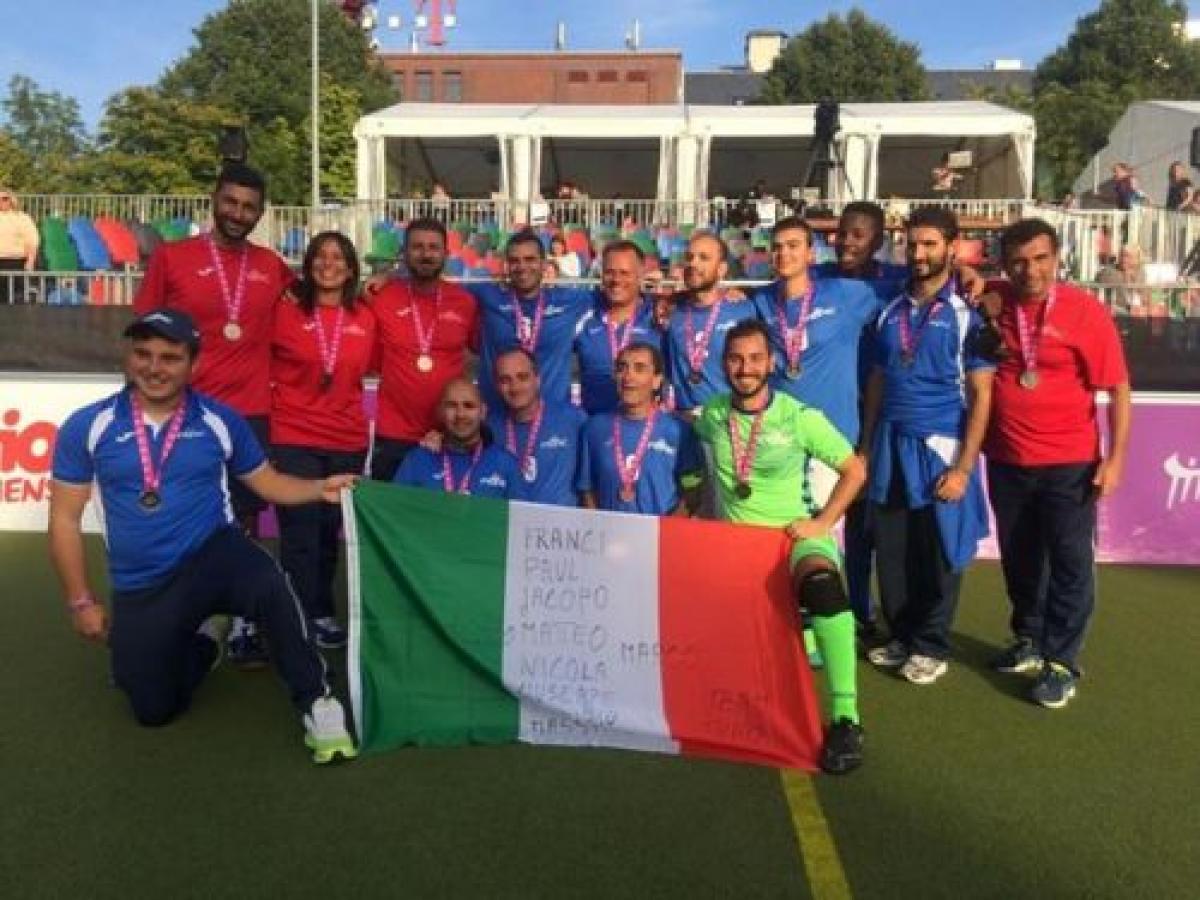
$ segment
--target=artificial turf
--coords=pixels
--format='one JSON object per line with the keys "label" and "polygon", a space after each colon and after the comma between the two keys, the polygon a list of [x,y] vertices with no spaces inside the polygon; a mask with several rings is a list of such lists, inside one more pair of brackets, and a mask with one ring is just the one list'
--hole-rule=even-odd
{"label": "artificial turf", "polygon": [[[0,772],[0,882],[4,897],[560,897],[810,897],[777,773],[760,768],[618,752],[514,747],[406,750],[318,770],[302,750],[299,726],[274,676],[220,669],[203,685],[190,712],[165,729],[136,727],[119,693],[107,685],[104,653],[70,634],[39,536],[0,534],[0,621],[4,664]],[[1101,609],[1084,655],[1087,675],[1076,700],[1063,712],[1043,711],[1020,698],[1026,678],[991,676],[983,663],[1004,639],[1003,599],[996,567],[980,563],[968,575],[956,631],[959,660],[936,686],[918,689],[863,665],[860,673],[869,762],[847,779],[818,778],[818,792],[855,897],[1191,897],[1200,874],[1200,723],[1195,713],[1195,658],[1200,626],[1200,575],[1194,570],[1106,568],[1101,572]]]}

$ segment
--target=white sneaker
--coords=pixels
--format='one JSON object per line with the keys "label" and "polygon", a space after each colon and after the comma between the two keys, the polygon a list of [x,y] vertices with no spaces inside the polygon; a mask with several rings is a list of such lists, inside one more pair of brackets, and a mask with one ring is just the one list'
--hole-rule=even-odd
{"label": "white sneaker", "polygon": [[873,648],[867,654],[868,661],[881,668],[896,668],[902,666],[909,658],[908,650],[904,644],[897,640],[891,640],[887,644]]}
{"label": "white sneaker", "polygon": [[912,684],[925,685],[932,684],[948,670],[948,662],[944,660],[918,654],[912,654],[904,663],[899,673]]}
{"label": "white sneaker", "polygon": [[222,614],[214,614],[205,620],[197,629],[197,634],[206,637],[214,643],[216,648],[216,653],[210,667],[210,671],[215,670],[224,660],[226,648],[226,643],[231,627],[230,617]]}
{"label": "white sneaker", "polygon": [[357,750],[346,727],[343,707],[337,699],[331,696],[324,696],[313,702],[310,712],[304,715],[303,720],[306,732],[305,737],[305,744],[313,753],[313,761],[318,764],[328,763],[340,755],[345,759],[351,759],[357,756]]}

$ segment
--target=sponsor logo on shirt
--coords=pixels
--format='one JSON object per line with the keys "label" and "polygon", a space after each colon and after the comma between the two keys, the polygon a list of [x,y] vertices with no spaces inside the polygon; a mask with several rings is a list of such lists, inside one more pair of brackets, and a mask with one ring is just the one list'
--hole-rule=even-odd
{"label": "sponsor logo on shirt", "polygon": [[787,447],[791,445],[792,441],[790,434],[782,432],[765,432],[765,429],[760,439],[764,446],[779,447]]}
{"label": "sponsor logo on shirt", "polygon": [[364,328],[359,325],[353,324],[345,327],[344,333],[348,335],[361,336],[365,336],[366,332]]}
{"label": "sponsor logo on shirt", "polygon": [[448,310],[440,313],[438,317],[440,320],[457,324],[465,324],[465,319],[457,312],[452,310]]}
{"label": "sponsor logo on shirt", "polygon": [[565,439],[559,436],[553,436],[540,443],[539,447],[542,449],[551,450],[563,449],[569,447],[569,442]]}
{"label": "sponsor logo on shirt", "polygon": [[490,487],[501,488],[507,487],[507,481],[500,473],[494,473],[484,478],[481,478],[478,483],[481,487],[485,485]]}
{"label": "sponsor logo on shirt", "polygon": [[648,443],[648,449],[671,456],[676,455],[676,448],[672,446],[664,439],[661,438]]}
{"label": "sponsor logo on shirt", "polygon": [[247,281],[263,283],[270,283],[270,278],[268,274],[259,270],[251,268],[247,274]]}
{"label": "sponsor logo on shirt", "polygon": [[835,307],[820,307],[812,309],[809,318],[810,322],[822,318],[836,315],[838,311]]}
{"label": "sponsor logo on shirt", "polygon": [[1162,467],[1164,472],[1170,480],[1166,504],[1168,510],[1185,503],[1200,503],[1200,468],[1195,457],[1190,457],[1185,466],[1177,451],[1164,461]]}

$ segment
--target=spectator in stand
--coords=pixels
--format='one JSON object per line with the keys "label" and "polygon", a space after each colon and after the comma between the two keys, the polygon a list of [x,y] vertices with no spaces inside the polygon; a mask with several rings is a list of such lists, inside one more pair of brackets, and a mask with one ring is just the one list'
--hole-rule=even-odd
{"label": "spectator in stand", "polygon": [[1128,210],[1144,204],[1146,198],[1139,186],[1133,167],[1126,162],[1117,162],[1112,167],[1112,179],[1117,209]]}
{"label": "spectator in stand", "polygon": [[434,203],[447,204],[452,199],[443,183],[435,181],[430,194],[430,198]]}
{"label": "spectator in stand", "polygon": [[1064,211],[1075,210],[1079,208],[1079,201],[1077,196],[1072,192],[1067,192],[1063,197],[1060,206]]}
{"label": "spectator in stand", "polygon": [[950,160],[948,152],[942,156],[940,164],[932,169],[931,176],[931,190],[935,196],[948,197],[954,193],[963,177],[950,166]]}
{"label": "spectator in stand", "polygon": [[569,251],[564,240],[561,236],[556,235],[552,240],[549,260],[557,266],[559,276],[570,278],[577,278],[581,277],[582,270],[580,258],[576,253]]}
{"label": "spectator in stand", "polygon": [[1147,290],[1134,287],[1145,285],[1145,277],[1141,248],[1130,243],[1121,249],[1116,264],[1104,267],[1097,275],[1097,281],[1111,288],[1104,291],[1101,298],[1112,313],[1127,315],[1144,314],[1147,307]]}
{"label": "spectator in stand", "polygon": [[1168,187],[1164,207],[1169,210],[1182,210],[1190,208],[1195,198],[1194,186],[1188,175],[1188,169],[1182,161],[1173,161],[1170,166],[1168,172]]}
{"label": "spectator in stand", "polygon": [[[305,253],[301,279],[292,292],[296,298],[276,305],[271,366],[272,396],[270,431],[273,461],[279,471],[301,478],[321,479],[338,474],[361,474],[368,445],[368,425],[363,409],[362,382],[375,356],[375,316],[358,298],[360,265],[352,242],[339,232],[323,232],[312,239]],[[335,615],[333,582],[337,567],[341,513],[339,505],[314,502],[277,508],[280,530],[280,561],[293,586],[318,647],[332,649],[345,646],[346,634]]]}
{"label": "spectator in stand", "polygon": [[37,226],[29,215],[21,210],[15,195],[6,189],[0,189],[0,305],[23,301],[23,281],[3,273],[10,272],[33,271],[36,267],[40,241]]}

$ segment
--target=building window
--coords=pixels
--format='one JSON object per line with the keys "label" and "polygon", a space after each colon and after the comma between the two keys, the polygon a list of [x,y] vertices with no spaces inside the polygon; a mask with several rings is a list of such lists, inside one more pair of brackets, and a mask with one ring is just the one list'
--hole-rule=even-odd
{"label": "building window", "polygon": [[616,83],[619,79],[618,71],[612,70],[603,70],[597,73],[597,81],[601,83]]}
{"label": "building window", "polygon": [[433,73],[430,71],[417,71],[415,74],[416,83],[415,90],[415,100],[419,102],[433,102]]}
{"label": "building window", "polygon": [[463,101],[463,77],[462,72],[456,71],[444,71],[442,74],[442,89],[444,102],[453,103],[458,103]]}
{"label": "building window", "polygon": [[626,81],[632,83],[647,83],[649,80],[648,72],[643,70],[639,70],[637,71],[630,71],[626,73]]}
{"label": "building window", "polygon": [[397,100],[403,103],[405,96],[405,73],[401,71],[393,71],[391,79],[392,84]]}
{"label": "building window", "polygon": [[568,72],[567,79],[569,83],[589,83],[589,73],[581,70],[573,70]]}

